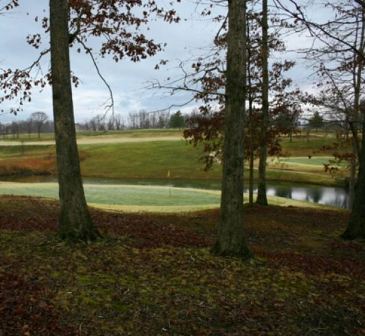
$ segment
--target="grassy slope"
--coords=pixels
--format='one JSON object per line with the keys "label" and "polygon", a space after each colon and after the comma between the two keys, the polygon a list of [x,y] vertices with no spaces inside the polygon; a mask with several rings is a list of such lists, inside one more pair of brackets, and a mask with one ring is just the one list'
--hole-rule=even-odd
{"label": "grassy slope", "polygon": [[[84,176],[126,179],[165,179],[170,171],[170,178],[180,179],[215,180],[220,179],[220,168],[217,164],[209,173],[203,170],[203,163],[199,160],[201,153],[199,149],[194,148],[183,141],[162,141],[150,142],[136,143],[102,144],[80,145],[80,151],[82,162],[82,171]],[[333,139],[315,136],[308,143],[305,138],[295,138],[291,144],[287,139],[283,139],[284,153],[292,156],[283,158],[278,162],[271,162],[267,178],[274,180],[293,181],[323,184],[338,184],[343,174],[335,179],[323,171],[323,164],[331,153],[317,151],[320,147],[333,141]],[[53,174],[55,170],[54,146],[24,146],[0,147],[0,174],[4,175],[12,172],[21,174],[34,172],[42,174],[47,173]],[[177,131],[162,130],[146,131],[141,130],[122,133],[112,133],[107,135],[103,134],[99,137],[117,137],[140,138],[165,135],[169,136],[178,134]],[[309,160],[307,156],[317,155]],[[326,157],[322,160],[318,155]]]}
{"label": "grassy slope", "polygon": [[106,239],[91,245],[67,246],[55,238],[57,207],[55,202],[47,202],[36,199],[0,197],[0,312],[0,325],[4,335],[91,335],[96,336],[137,335],[215,335],[224,336],[241,335],[260,336],[264,335],[325,336],[364,335],[365,321],[365,245],[360,243],[344,243],[336,238],[346,225],[347,213],[335,211],[276,207],[246,208],[245,227],[249,244],[258,259],[251,263],[212,257],[207,250],[214,240],[214,227],[218,218],[218,211],[199,212],[183,216],[165,215],[114,214],[93,210],[92,215]]}
{"label": "grassy slope", "polygon": [[156,142],[136,143],[112,145],[99,145],[81,146],[81,150],[85,155],[85,159],[82,163],[82,171],[85,176],[111,177],[114,178],[166,178],[170,172],[170,178],[199,179],[219,178],[220,174],[220,170],[218,166],[214,167],[211,171],[205,172],[201,161],[199,161],[200,152],[183,141],[173,141],[171,142]]}
{"label": "grassy slope", "polygon": [[[291,143],[288,138],[283,138],[282,143],[284,155],[298,156],[319,155],[332,155],[333,150],[329,149],[325,149],[322,147],[329,147],[333,145],[333,143],[338,142],[333,134],[316,133],[312,133],[308,140],[306,136],[297,135],[299,136],[294,136]],[[347,149],[347,150],[351,151],[350,146]],[[346,150],[346,148],[342,149]]]}

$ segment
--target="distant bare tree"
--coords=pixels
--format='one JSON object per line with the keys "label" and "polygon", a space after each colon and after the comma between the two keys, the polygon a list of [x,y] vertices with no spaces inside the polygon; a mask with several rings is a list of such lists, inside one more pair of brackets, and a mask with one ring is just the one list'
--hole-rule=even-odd
{"label": "distant bare tree", "polygon": [[40,134],[42,127],[48,119],[48,117],[46,113],[42,112],[34,112],[33,114],[32,112],[31,118],[32,122],[35,126],[38,134],[38,138],[40,138]]}
{"label": "distant bare tree", "polygon": [[10,125],[10,129],[12,134],[14,138],[19,138],[19,126],[17,122],[13,121]]}
{"label": "distant bare tree", "polygon": [[159,111],[149,112],[143,110],[133,113],[129,113],[128,118],[128,127],[134,129],[139,129],[160,128],[164,128],[168,127],[170,119],[170,113],[166,111]]}
{"label": "distant bare tree", "polygon": [[29,139],[31,137],[33,122],[32,118],[29,118],[25,121],[28,135]]}
{"label": "distant bare tree", "polygon": [[110,131],[115,129],[115,117],[114,115],[110,117],[107,122],[106,125],[107,130]]}
{"label": "distant bare tree", "polygon": [[116,114],[114,118],[115,125],[113,126],[115,126],[115,130],[122,130],[120,129],[124,128],[123,121],[123,119],[121,115],[120,114]]}

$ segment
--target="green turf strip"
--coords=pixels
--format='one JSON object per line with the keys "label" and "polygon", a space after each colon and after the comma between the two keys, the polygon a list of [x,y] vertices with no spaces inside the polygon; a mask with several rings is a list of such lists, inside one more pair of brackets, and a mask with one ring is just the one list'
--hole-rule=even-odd
{"label": "green turf strip", "polygon": [[[86,197],[89,205],[110,210],[134,212],[185,212],[215,208],[219,207],[220,199],[220,192],[218,191],[190,188],[181,188],[161,186],[110,185],[92,184],[84,184]],[[28,196],[52,198],[58,199],[58,185],[55,183],[28,183],[0,182],[0,195],[9,195]],[[327,207],[308,202],[292,200],[280,197],[270,197],[269,199],[271,204],[286,206],[318,207],[325,208]]]}

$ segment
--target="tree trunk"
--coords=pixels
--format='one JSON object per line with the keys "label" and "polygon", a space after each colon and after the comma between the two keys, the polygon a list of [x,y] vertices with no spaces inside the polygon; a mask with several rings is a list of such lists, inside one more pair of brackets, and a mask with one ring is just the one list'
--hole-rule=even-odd
{"label": "tree trunk", "polygon": [[363,122],[361,151],[361,155],[359,161],[359,171],[356,185],[355,190],[355,196],[353,201],[352,210],[350,218],[347,229],[342,235],[343,238],[351,240],[354,239],[365,239],[365,119],[364,121],[365,116],[363,114]]}
{"label": "tree trunk", "polygon": [[[360,238],[365,239],[365,106],[360,102],[361,95],[362,75],[364,63],[364,58],[359,56],[358,54],[354,54],[354,64],[355,68],[353,73],[354,95],[354,105],[355,121],[361,120],[362,126],[362,135],[361,146],[359,145],[357,127],[353,135],[353,148],[355,144],[358,151],[359,170],[354,195],[351,214],[347,229],[342,235],[343,238],[351,240]],[[360,40],[358,44],[363,56],[365,45],[365,9],[363,8],[362,12]]]}
{"label": "tree trunk", "polygon": [[74,118],[70,70],[69,47],[68,19],[69,13],[68,0],[50,0],[50,24],[51,46],[51,65],[54,119],[57,161],[59,188],[60,207],[59,224],[59,234],[62,239],[73,241],[92,241],[100,236],[91,219],[86,202],[82,182],[80,170],[79,156],[77,148]]}
{"label": "tree trunk", "polygon": [[268,59],[269,55],[268,46],[268,5],[267,0],[263,0],[262,5],[263,14],[262,21],[262,48],[261,46],[262,70],[263,75],[262,82],[262,125],[261,140],[259,154],[259,164],[258,191],[256,203],[262,205],[268,205],[266,189],[267,147],[267,135],[269,120],[269,103],[268,99],[269,93],[269,82]]}
{"label": "tree trunk", "polygon": [[353,158],[350,163],[350,167],[349,186],[349,195],[348,208],[351,209],[352,209],[353,204],[355,196],[356,177],[356,162]]}
{"label": "tree trunk", "polygon": [[254,179],[254,153],[252,152],[250,153],[249,164],[249,204],[252,205],[253,205],[254,201]]}
{"label": "tree trunk", "polygon": [[[249,203],[251,206],[254,202],[254,158],[255,160],[254,145],[253,143],[254,139],[253,120],[253,102],[252,95],[250,92],[249,97],[249,127],[250,135],[249,140],[250,138],[249,151]],[[250,79],[249,81],[249,86],[250,84]]]}
{"label": "tree trunk", "polygon": [[246,64],[247,72],[247,82],[248,88],[247,86],[248,99],[249,105],[248,103],[249,114],[248,112],[249,118],[248,117],[249,125],[249,189],[248,187],[249,195],[249,203],[251,206],[254,202],[253,198],[254,199],[253,195],[254,191],[254,156],[255,158],[254,151],[254,137],[253,114],[253,102],[252,81],[252,77],[251,68],[252,58],[250,44],[251,43],[250,36],[250,26],[251,25],[247,24],[247,33],[246,37],[247,53],[247,61],[246,59],[247,65]]}
{"label": "tree trunk", "polygon": [[352,150],[354,157],[351,159],[350,164],[349,188],[349,201],[348,203],[349,209],[352,209],[355,196],[355,188],[357,176],[357,158],[359,154],[357,151],[356,143],[354,142],[358,141],[352,137]]}
{"label": "tree trunk", "polygon": [[243,226],[243,161],[244,157],[243,138],[243,132],[245,108],[246,88],[246,0],[231,0],[229,3],[228,15],[229,27],[227,45],[226,97],[225,110],[223,165],[222,191],[221,202],[221,212],[220,221],[218,225],[218,235],[216,243],[212,250],[216,255],[238,257],[242,259],[250,258],[251,254],[247,247],[244,235]]}

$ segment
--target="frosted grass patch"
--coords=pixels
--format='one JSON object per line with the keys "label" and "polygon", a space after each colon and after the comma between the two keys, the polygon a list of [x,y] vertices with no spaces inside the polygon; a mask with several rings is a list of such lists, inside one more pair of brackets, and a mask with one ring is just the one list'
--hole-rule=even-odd
{"label": "frosted grass patch", "polygon": [[[196,207],[218,205],[220,200],[220,192],[216,191],[190,188],[181,188],[161,186],[145,186],[123,185],[116,185],[84,184],[86,197],[88,202],[94,204],[100,204],[114,206],[147,206],[158,207],[162,206],[187,207]],[[0,194],[5,195],[34,196],[58,199],[58,185],[55,183],[28,183],[0,182]]]}
{"label": "frosted grass patch", "polygon": [[[220,203],[220,191],[189,188],[183,188],[163,186],[144,186],[113,184],[85,184],[84,187],[87,200],[89,205],[107,210],[115,211],[138,212],[187,212],[218,208]],[[6,182],[0,182],[0,195],[32,196],[58,199],[58,187],[57,183],[28,183]],[[269,197],[270,203],[274,205],[306,207],[316,207],[325,208],[327,207],[308,202],[292,200],[280,197]],[[245,194],[245,199],[247,202],[247,197]]]}

